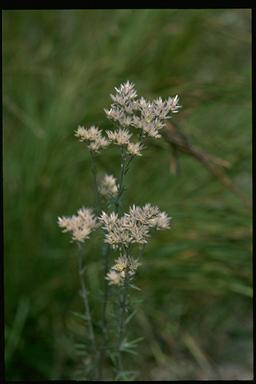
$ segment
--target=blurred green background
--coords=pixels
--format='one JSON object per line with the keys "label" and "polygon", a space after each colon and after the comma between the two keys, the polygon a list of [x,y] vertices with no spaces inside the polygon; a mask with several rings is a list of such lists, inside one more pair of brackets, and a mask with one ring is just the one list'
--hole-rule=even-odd
{"label": "blurred green background", "polygon": [[[79,327],[71,312],[81,310],[74,245],[69,242],[69,237],[61,233],[56,223],[57,216],[73,214],[81,205],[90,206],[94,201],[89,157],[84,145],[76,140],[73,134],[78,124],[96,124],[105,129],[111,127],[102,110],[110,105],[109,93],[118,85],[128,79],[136,84],[139,94],[149,98],[179,94],[183,108],[174,120],[180,130],[205,151],[229,161],[231,166],[226,173],[249,199],[251,194],[251,50],[250,9],[206,10],[145,10],[3,11],[3,84],[4,126],[3,132],[5,292],[5,343],[6,376],[7,380],[64,379],[73,378],[78,359],[74,356],[73,335]],[[179,171],[176,176],[169,172],[170,150],[168,144],[161,139],[162,147],[151,147],[133,165],[127,177],[129,188],[125,197],[125,208],[131,203],[141,204],[148,202],[158,205],[173,217],[173,230],[156,234],[147,250],[137,281],[143,292],[135,295],[144,300],[132,328],[132,334],[146,338],[140,345],[139,355],[127,362],[132,367],[140,370],[139,380],[206,379],[252,379],[252,300],[251,213],[239,198],[230,192],[200,164],[189,156],[179,155]],[[90,260],[89,273],[93,310],[97,311],[96,294],[100,278],[97,241],[87,243]],[[99,158],[101,172],[117,171],[118,152],[114,149],[105,151]]]}

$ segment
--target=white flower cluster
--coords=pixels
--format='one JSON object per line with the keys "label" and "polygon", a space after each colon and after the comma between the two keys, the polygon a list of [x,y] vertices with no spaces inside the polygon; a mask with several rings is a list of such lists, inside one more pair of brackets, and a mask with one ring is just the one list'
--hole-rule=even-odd
{"label": "white flower cluster", "polygon": [[120,145],[126,145],[127,147],[127,152],[134,156],[141,156],[141,151],[143,147],[139,142],[135,143],[131,142],[130,139],[132,135],[127,129],[123,128],[119,128],[118,130],[112,131],[109,130],[106,132],[109,140],[115,144]]}
{"label": "white flower cluster", "polygon": [[113,212],[108,215],[103,211],[99,219],[105,232],[105,242],[111,245],[114,249],[117,248],[119,249],[128,248],[129,245],[134,243],[139,244],[146,244],[150,234],[150,228],[161,229],[165,229],[169,228],[169,223],[170,219],[165,212],[161,212],[158,207],[153,206],[147,203],[144,207],[137,207],[134,205],[129,209],[129,213],[125,213],[122,217],[118,217],[118,215]]}
{"label": "white flower cluster", "polygon": [[151,102],[142,97],[138,99],[137,92],[135,89],[135,85],[128,81],[116,89],[116,95],[111,95],[113,102],[109,110],[105,109],[105,112],[108,118],[118,123],[123,127],[133,126],[134,127],[142,130],[143,134],[147,135],[154,138],[162,137],[159,132],[165,125],[165,121],[171,118],[171,113],[177,113],[180,108],[178,94],[174,97],[169,97],[166,101],[161,98],[156,99]]}
{"label": "white flower cluster", "polygon": [[116,196],[118,192],[118,186],[116,178],[114,176],[106,174],[100,184],[99,191],[102,195],[108,198],[110,198]]}
{"label": "white flower cluster", "polygon": [[105,109],[107,117],[118,123],[121,127],[114,131],[107,131],[107,139],[98,127],[93,126],[86,128],[79,126],[74,135],[81,141],[85,141],[91,151],[98,152],[108,146],[111,142],[117,145],[125,146],[128,153],[132,156],[141,156],[141,151],[143,148],[141,141],[137,142],[130,141],[132,134],[126,127],[134,127],[140,129],[140,138],[145,135],[155,138],[161,138],[160,131],[165,125],[166,120],[171,118],[171,113],[177,113],[180,107],[178,96],[170,97],[165,100],[158,98],[152,101],[148,101],[142,97],[138,97],[134,83],[128,82],[121,84],[119,88],[115,87],[116,95],[110,95],[113,101],[109,110]]}
{"label": "white flower cluster", "polygon": [[126,276],[129,277],[129,280],[132,279],[136,272],[137,268],[142,264],[138,262],[138,260],[133,258],[129,256],[120,256],[116,261],[115,259],[115,264],[107,274],[106,278],[109,282],[110,285],[123,285],[125,281]]}
{"label": "white flower cluster", "polygon": [[91,209],[82,207],[82,208],[78,210],[77,215],[73,215],[70,217],[58,217],[58,224],[63,230],[63,232],[72,232],[72,240],[80,242],[84,242],[84,240],[89,238],[89,236],[93,230],[97,228],[98,226],[97,220]]}
{"label": "white flower cluster", "polygon": [[128,153],[134,156],[142,156],[141,151],[143,148],[143,147],[138,141],[137,143],[129,142],[127,146],[127,149]]}
{"label": "white flower cluster", "polygon": [[87,142],[88,146],[89,149],[93,151],[98,152],[102,149],[108,146],[110,143],[102,134],[102,130],[94,126],[92,126],[89,128],[85,128],[81,126],[79,126],[77,130],[75,132],[75,136],[79,138],[79,141],[83,142],[83,141]]}
{"label": "white flower cluster", "polygon": [[120,145],[127,145],[129,142],[129,140],[131,137],[132,136],[127,129],[119,129],[115,131],[108,131],[106,132],[110,141],[111,141],[115,144]]}
{"label": "white flower cluster", "polygon": [[144,225],[148,225],[151,228],[155,228],[158,230],[164,229],[168,229],[170,226],[170,222],[171,218],[164,212],[161,212],[159,208],[148,203],[143,207],[137,207],[134,205],[129,209],[129,213],[130,217],[132,217],[134,221],[136,221]]}

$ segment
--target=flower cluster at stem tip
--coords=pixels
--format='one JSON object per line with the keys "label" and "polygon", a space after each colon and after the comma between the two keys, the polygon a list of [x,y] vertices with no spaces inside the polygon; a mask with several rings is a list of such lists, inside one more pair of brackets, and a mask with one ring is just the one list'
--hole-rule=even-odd
{"label": "flower cluster at stem tip", "polygon": [[[120,256],[105,277],[111,285],[123,285],[126,275],[132,279],[139,265],[139,261],[128,254],[131,247],[137,244],[140,248],[146,245],[150,237],[153,229],[160,230],[170,228],[170,219],[166,212],[162,212],[159,208],[150,204],[146,204],[142,207],[132,205],[127,212],[120,216],[116,211],[108,212],[102,211],[96,216],[90,208],[82,208],[78,210],[77,214],[70,217],[63,216],[58,218],[58,224],[63,231],[71,233],[73,241],[78,243],[86,241],[93,231],[99,228],[104,231],[104,242],[113,249],[119,251]],[[144,148],[144,138],[148,136],[157,139],[161,137],[161,130],[165,125],[167,120],[181,108],[178,96],[168,98],[164,100],[160,97],[150,102],[143,97],[138,97],[134,84],[128,81],[115,88],[116,93],[111,95],[112,103],[109,109],[104,110],[108,119],[112,120],[118,127],[113,130],[108,130],[104,133],[101,129],[95,126],[88,127],[78,126],[75,135],[81,142],[85,142],[91,152],[99,153],[111,144],[120,146],[130,159],[136,156],[141,156]],[[98,185],[98,193],[106,199],[118,198],[120,183],[113,175],[106,174]]]}
{"label": "flower cluster at stem tip", "polygon": [[116,94],[110,95],[113,101],[109,109],[103,109],[109,119],[118,124],[119,128],[115,130],[107,130],[105,137],[102,130],[94,126],[87,128],[81,126],[75,131],[75,135],[79,140],[87,143],[88,147],[91,151],[98,152],[105,148],[112,143],[121,146],[125,146],[128,153],[133,156],[141,156],[141,152],[143,148],[141,141],[134,142],[130,140],[134,135],[126,127],[134,127],[138,129],[140,137],[148,136],[154,138],[161,138],[160,130],[164,127],[167,120],[171,118],[171,114],[177,113],[181,107],[179,104],[179,99],[178,95],[164,100],[160,97],[152,101],[148,101],[143,97],[138,98],[134,83],[128,82],[121,84],[119,88],[115,88]]}

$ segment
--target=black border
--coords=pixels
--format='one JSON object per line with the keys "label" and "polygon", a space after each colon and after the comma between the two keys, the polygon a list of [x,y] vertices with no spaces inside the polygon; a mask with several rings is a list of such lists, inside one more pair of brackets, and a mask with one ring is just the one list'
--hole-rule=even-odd
{"label": "black border", "polygon": [[[143,8],[143,2],[141,5],[137,2],[129,1],[129,5],[125,6],[123,0],[119,5],[124,5],[119,7],[111,6],[111,2],[103,1],[85,1],[73,0],[70,2],[64,0],[55,5],[53,1],[47,7],[47,1],[38,0],[33,2],[18,0],[3,0],[1,9],[2,11],[21,10],[34,10],[40,12],[40,10],[72,10],[95,9],[157,9],[235,9],[252,9],[252,28],[251,32],[252,40],[252,117],[252,123],[255,123],[255,113],[254,109],[256,105],[255,100],[255,78],[253,69],[256,68],[255,57],[255,47],[253,42],[256,31],[255,24],[255,10],[253,6],[256,2],[251,0],[223,0],[195,1],[183,1],[185,0],[175,1],[171,0],[167,1],[158,1],[155,7],[150,6],[148,1]],[[1,348],[0,377],[4,383],[12,382],[23,383],[27,383],[27,381],[5,381],[4,352],[4,279],[3,256],[0,263],[1,272],[0,276],[2,292],[1,309],[1,314],[0,318],[2,333],[0,348]],[[4,233],[3,206],[3,157],[1,157],[1,175],[0,195],[1,193],[0,209],[2,213],[1,220],[1,232],[0,237],[3,253],[4,253],[3,241]],[[253,380],[219,380],[223,383],[252,383],[256,381],[255,374],[255,356],[253,352]],[[54,380],[40,381],[30,380],[29,382],[33,383],[58,382],[56,383],[78,382],[74,380]],[[255,264],[254,257],[252,261],[253,275],[253,290],[255,293]],[[174,383],[179,383],[200,382],[200,380],[187,380],[183,381],[170,381]],[[254,177],[254,166],[255,154],[253,150],[252,168]],[[255,321],[255,301],[253,296],[253,318]],[[255,142],[254,130],[252,130],[252,146]],[[255,347],[255,330],[253,326],[253,344]],[[3,137],[1,134],[1,149],[3,155]],[[215,383],[215,380],[207,380],[207,383]],[[3,85],[2,86],[1,101],[3,93]],[[254,187],[253,190],[253,202],[254,200]],[[3,71],[2,74],[2,83],[3,84]],[[255,234],[254,228],[253,224],[253,234]],[[2,69],[2,59],[1,61],[1,71]],[[1,40],[1,49],[2,47],[2,38]],[[254,203],[253,205],[253,214],[254,212]],[[63,8],[59,8],[60,4]]]}
{"label": "black border", "polygon": [[144,8],[153,9],[210,9],[225,9],[229,8],[238,9],[247,9],[252,8],[255,1],[251,0],[209,0],[205,1],[201,0],[194,1],[182,0],[158,0],[157,2],[141,1],[134,1],[130,0],[127,4],[122,0],[119,3],[112,1],[100,0],[96,1],[88,0],[80,1],[82,0],[74,0],[70,1],[64,0],[57,2],[50,1],[47,6],[47,1],[37,0],[33,2],[18,0],[2,0],[2,10],[44,10],[59,10],[92,9],[146,9]]}

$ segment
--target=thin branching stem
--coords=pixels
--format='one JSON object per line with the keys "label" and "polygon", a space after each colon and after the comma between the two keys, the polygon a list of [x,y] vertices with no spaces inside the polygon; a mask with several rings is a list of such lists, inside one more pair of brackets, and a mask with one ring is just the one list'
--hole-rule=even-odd
{"label": "thin branching stem", "polygon": [[118,335],[117,356],[117,368],[118,372],[117,377],[121,374],[124,369],[123,362],[122,349],[122,345],[123,339],[125,332],[125,315],[127,308],[128,289],[129,283],[129,278],[128,271],[126,268],[125,272],[124,285],[120,291],[119,302],[119,310],[120,308],[119,317]]}
{"label": "thin branching stem", "polygon": [[135,156],[130,155],[129,156],[122,145],[121,150],[121,160],[120,173],[118,187],[118,193],[114,201],[115,208],[117,213],[119,212],[120,206],[121,205],[120,203],[122,195],[125,189],[124,184],[124,179],[129,169],[129,166],[134,157]]}
{"label": "thin branching stem", "polygon": [[105,352],[108,348],[108,326],[107,309],[109,297],[109,286],[107,281],[105,278],[109,268],[109,252],[110,248],[108,244],[103,244],[102,250],[102,254],[104,263],[104,284],[103,301],[102,322],[102,333],[103,331],[102,345],[100,350],[99,363],[99,379],[101,379],[102,375],[102,369],[103,361],[105,354]]}
{"label": "thin branching stem", "polygon": [[124,188],[124,177],[125,173],[126,155],[123,146],[121,148],[121,160],[120,173],[118,185],[118,192],[115,201],[114,201],[116,212],[118,212],[120,207],[120,201]]}
{"label": "thin branching stem", "polygon": [[[103,311],[102,330],[103,328],[103,338],[104,348],[101,348],[100,357],[100,375],[102,370],[102,361],[104,357],[104,352],[108,347],[108,328],[107,309],[109,297],[109,284],[105,279],[104,288]],[[120,207],[120,202],[124,188],[124,177],[128,170],[128,167],[132,158],[128,159],[128,157],[123,147],[122,146],[121,153],[121,158],[122,156],[120,171],[119,182],[118,193],[116,198],[114,201],[115,211],[118,212]],[[105,277],[109,269],[109,246],[104,245],[102,251],[104,262],[104,275]]]}
{"label": "thin branching stem", "polygon": [[[105,335],[106,335],[107,325],[107,316],[106,316],[108,300],[109,296],[109,291],[108,287],[109,287],[107,280],[105,278],[104,285],[105,286],[104,293],[103,312],[103,330]],[[105,277],[107,273],[109,268],[109,250],[110,248],[108,244],[104,244],[103,248],[104,266],[104,275]]]}
{"label": "thin branching stem", "polygon": [[95,155],[93,151],[90,151],[91,159],[91,170],[94,182],[95,192],[95,208],[98,215],[100,211],[100,201],[99,188],[97,178],[96,160]]}
{"label": "thin branching stem", "polygon": [[[92,320],[88,297],[88,292],[85,283],[85,268],[80,244],[79,243],[78,261],[79,275],[81,292],[81,296],[83,300],[84,308],[84,315],[88,325],[89,331],[89,337],[92,344],[92,347],[96,356],[97,352],[97,349],[96,340],[93,327]],[[87,334],[87,330],[86,328],[86,332]]]}
{"label": "thin branching stem", "polygon": [[[100,348],[99,355],[98,363],[99,365],[99,379],[101,378],[102,374],[102,364],[104,356],[104,349],[105,345],[103,344],[107,343],[107,336],[106,332],[107,328],[107,320],[106,313],[108,298],[108,287],[105,281],[104,285],[104,289],[103,312],[103,321],[102,319],[103,327],[103,338],[102,347]],[[101,207],[100,201],[99,184],[98,186],[97,173],[96,160],[95,155],[93,151],[90,151],[91,159],[91,171],[93,178],[94,182],[95,194],[95,208],[97,215],[99,215]],[[104,243],[102,249],[102,254],[104,265],[104,276],[105,276],[107,268],[108,268],[108,246],[107,249]]]}

